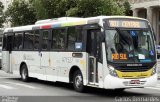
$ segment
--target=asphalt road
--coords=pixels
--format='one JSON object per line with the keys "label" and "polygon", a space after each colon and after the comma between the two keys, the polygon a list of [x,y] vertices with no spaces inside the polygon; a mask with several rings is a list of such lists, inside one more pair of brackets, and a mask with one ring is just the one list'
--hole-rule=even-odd
{"label": "asphalt road", "polygon": [[71,84],[61,83],[60,82],[56,83],[52,82],[37,80],[38,79],[33,79],[29,82],[23,82],[21,81],[19,76],[18,76],[7,74],[0,70],[0,102],[58,102],[56,101],[61,102],[133,102],[131,101],[137,102],[141,101],[142,102],[146,102],[150,101],[155,102],[160,102],[160,82],[158,82],[157,86],[153,87],[149,87],[140,89],[136,88],[137,89],[128,89],[121,93],[117,93],[113,91],[109,90],[100,89],[94,88],[86,88],[88,89],[84,92],[86,93],[81,93],[75,92],[72,85]]}

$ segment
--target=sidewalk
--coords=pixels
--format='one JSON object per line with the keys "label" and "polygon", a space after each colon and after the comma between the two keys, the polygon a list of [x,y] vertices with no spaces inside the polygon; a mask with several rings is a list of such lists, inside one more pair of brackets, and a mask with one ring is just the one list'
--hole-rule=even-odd
{"label": "sidewalk", "polygon": [[4,72],[6,71],[0,70],[0,78],[10,78],[15,77],[13,78],[18,77],[19,77],[19,76],[12,74]]}

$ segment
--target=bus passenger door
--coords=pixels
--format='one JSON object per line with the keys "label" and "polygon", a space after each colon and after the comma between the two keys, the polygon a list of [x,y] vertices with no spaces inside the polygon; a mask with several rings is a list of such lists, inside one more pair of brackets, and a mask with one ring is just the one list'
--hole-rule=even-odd
{"label": "bus passenger door", "polygon": [[2,60],[2,68],[5,72],[10,73],[12,72],[12,66],[11,59],[12,55],[11,57],[12,53],[13,44],[14,34],[13,33],[9,33],[11,34],[4,35],[3,41],[4,39],[3,43],[3,47]]}
{"label": "bus passenger door", "polygon": [[90,29],[92,30],[87,30],[87,41],[86,50],[88,54],[89,59],[88,60],[88,78],[89,84],[99,85],[98,84],[99,80],[98,79],[98,59],[99,55],[97,54],[99,54],[98,50],[99,48],[98,43],[99,45],[98,41],[99,43],[99,38],[98,38],[99,36],[98,35],[100,31],[100,29]]}

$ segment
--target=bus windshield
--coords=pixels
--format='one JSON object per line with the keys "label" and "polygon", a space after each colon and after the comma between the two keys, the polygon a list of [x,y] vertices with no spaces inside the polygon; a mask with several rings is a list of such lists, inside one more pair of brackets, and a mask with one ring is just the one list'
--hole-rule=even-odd
{"label": "bus windshield", "polygon": [[154,45],[154,41],[152,36],[152,32],[148,29],[125,29],[115,28],[117,29],[106,30],[105,33],[106,48],[107,58],[109,62],[113,62],[120,63],[124,62],[129,63],[143,63],[152,62],[156,60],[155,53]]}

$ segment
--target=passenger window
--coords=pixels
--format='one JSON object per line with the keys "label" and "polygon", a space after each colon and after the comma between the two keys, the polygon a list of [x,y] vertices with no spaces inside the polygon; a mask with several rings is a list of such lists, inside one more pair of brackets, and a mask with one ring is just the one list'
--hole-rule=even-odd
{"label": "passenger window", "polygon": [[39,46],[40,33],[39,30],[36,30],[34,33],[35,37],[34,35],[34,49],[37,50],[38,50]]}
{"label": "passenger window", "polygon": [[6,40],[7,36],[5,35],[3,35],[3,50],[7,50],[7,38]]}
{"label": "passenger window", "polygon": [[65,47],[65,39],[66,33],[66,29],[62,28],[64,29],[53,29],[52,34],[52,40],[51,49],[64,49]]}
{"label": "passenger window", "polygon": [[[73,27],[69,27],[67,31],[67,50],[71,51],[76,50],[78,49],[76,48],[74,48],[78,45],[79,48],[81,44],[82,46],[82,41],[83,43],[82,38],[83,40],[82,31],[82,27],[80,26],[77,26]],[[81,47],[80,49],[82,49]]]}
{"label": "passenger window", "polygon": [[13,48],[15,50],[21,50],[23,46],[23,41],[22,43],[23,39],[22,41],[23,37],[23,32],[18,32],[20,33],[15,33],[14,39],[14,43]]}
{"label": "passenger window", "polygon": [[34,33],[31,31],[27,31],[29,32],[25,32],[24,39],[24,49],[29,50],[33,50],[34,48]]}
{"label": "passenger window", "polygon": [[42,41],[42,46],[41,44],[42,50],[47,50],[48,46],[47,47],[48,43],[49,31],[45,30],[44,32],[43,30]]}
{"label": "passenger window", "polygon": [[69,29],[68,27],[67,34],[68,34],[67,37],[67,49],[70,50],[74,50],[75,48],[76,37],[76,33],[75,29],[76,31],[75,27],[70,27]]}
{"label": "passenger window", "polygon": [[76,27],[76,42],[82,42],[83,40],[83,36],[82,27]]}

